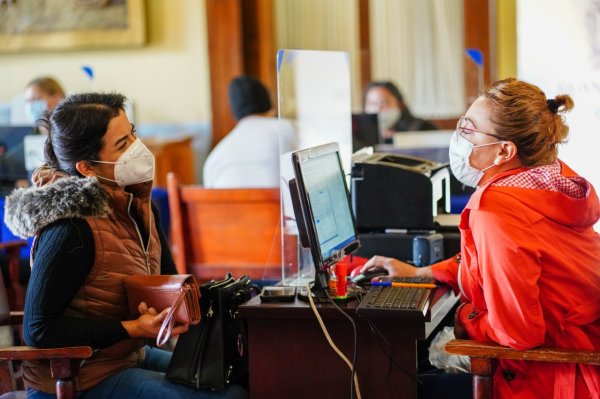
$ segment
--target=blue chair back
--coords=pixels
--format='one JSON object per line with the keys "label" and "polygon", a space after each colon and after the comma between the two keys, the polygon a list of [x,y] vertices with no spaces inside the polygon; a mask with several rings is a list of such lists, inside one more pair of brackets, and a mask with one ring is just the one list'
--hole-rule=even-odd
{"label": "blue chair back", "polygon": [[[20,240],[21,238],[14,235],[8,228],[4,222],[5,202],[5,198],[0,196],[0,215],[2,222],[0,228],[0,241],[6,242],[7,241]],[[27,239],[28,245],[21,249],[21,259],[29,259],[31,247],[33,242],[33,238]]]}

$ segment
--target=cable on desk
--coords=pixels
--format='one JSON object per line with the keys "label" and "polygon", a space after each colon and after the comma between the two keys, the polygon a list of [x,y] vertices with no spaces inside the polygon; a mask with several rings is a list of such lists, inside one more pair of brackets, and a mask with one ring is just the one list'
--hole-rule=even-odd
{"label": "cable on desk", "polygon": [[357,330],[355,322],[352,317],[345,313],[335,302],[331,297],[327,291],[326,295],[330,303],[345,317],[349,320],[352,325],[353,329],[353,335],[354,339],[353,352],[352,364],[351,373],[350,389],[351,395],[351,399],[353,398],[353,386],[352,382],[356,373],[357,349]]}
{"label": "cable on desk", "polygon": [[379,338],[384,341],[387,346],[392,349],[388,350],[384,346],[379,339],[377,341],[384,353],[389,360],[390,364],[388,374],[391,373],[392,365],[396,365],[396,368],[415,381],[419,384],[423,384],[418,378],[409,371],[405,369],[393,359],[393,346],[380,330],[376,327],[372,319],[366,319],[370,327],[372,332],[376,333]]}
{"label": "cable on desk", "polygon": [[[306,287],[310,306],[313,311],[322,330],[327,340],[330,345],[338,355],[349,367],[352,372],[354,370],[354,366],[338,347],[335,344],[330,336],[324,323],[314,303],[309,283]],[[357,374],[355,373],[353,377],[355,387],[357,396],[358,399],[362,399],[359,386]],[[351,394],[352,396],[352,389]]]}

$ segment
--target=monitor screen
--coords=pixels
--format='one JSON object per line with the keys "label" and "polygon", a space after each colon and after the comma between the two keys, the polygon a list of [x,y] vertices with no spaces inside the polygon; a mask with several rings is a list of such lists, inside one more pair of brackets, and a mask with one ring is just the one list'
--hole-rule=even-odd
{"label": "monitor screen", "polygon": [[364,147],[370,146],[374,146],[380,143],[380,137],[378,119],[378,114],[356,113],[352,115],[352,133],[353,153]]}
{"label": "monitor screen", "polygon": [[393,138],[393,144],[389,145],[383,145],[377,146],[376,150],[382,152],[387,152],[410,155],[435,161],[441,163],[445,163],[449,162],[448,148],[454,130],[435,130],[431,131],[409,131],[395,132]]}
{"label": "monitor screen", "polygon": [[27,171],[32,172],[34,171],[45,163],[45,146],[47,135],[37,134],[35,135],[28,135],[24,137],[24,157],[25,167]]}
{"label": "monitor screen", "polygon": [[292,156],[295,177],[294,182],[290,186],[296,219],[303,245],[310,248],[314,263],[317,271],[324,271],[344,256],[352,252],[358,248],[359,244],[348,191],[337,144],[333,143],[294,152]]}
{"label": "monitor screen", "polygon": [[25,167],[24,137],[33,133],[33,128],[30,126],[0,126],[0,179],[3,185],[10,185],[15,181],[21,179],[28,179],[28,173]]}

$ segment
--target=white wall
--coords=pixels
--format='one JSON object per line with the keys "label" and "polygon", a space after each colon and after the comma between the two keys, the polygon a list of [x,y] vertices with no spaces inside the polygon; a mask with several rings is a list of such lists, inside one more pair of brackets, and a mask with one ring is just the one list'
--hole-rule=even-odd
{"label": "white wall", "polygon": [[[566,120],[570,128],[569,142],[559,149],[559,157],[592,183],[597,191],[600,189],[600,4],[597,0],[517,0],[517,55],[518,77],[541,87],[549,98],[559,94],[568,94],[573,98],[575,105],[572,111],[566,114]],[[600,232],[600,222],[596,227]]]}
{"label": "white wall", "polygon": [[40,75],[51,75],[59,79],[69,93],[91,90],[89,81],[81,70],[83,64],[92,65],[96,74],[96,89],[102,91],[118,90],[134,101],[137,123],[194,123],[210,121],[210,86],[208,67],[205,0],[146,0],[148,43],[145,47],[120,50],[111,49],[97,50],[0,54],[0,102],[9,101],[13,96],[21,94],[28,81]]}

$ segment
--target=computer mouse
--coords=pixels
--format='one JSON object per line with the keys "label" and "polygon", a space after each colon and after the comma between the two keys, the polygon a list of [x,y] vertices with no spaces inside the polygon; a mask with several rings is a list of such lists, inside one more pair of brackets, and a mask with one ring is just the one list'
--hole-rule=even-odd
{"label": "computer mouse", "polygon": [[372,279],[372,278],[382,276],[387,276],[388,274],[387,270],[382,268],[378,268],[374,269],[371,269],[359,274],[351,279],[356,284],[361,284],[370,283]]}

